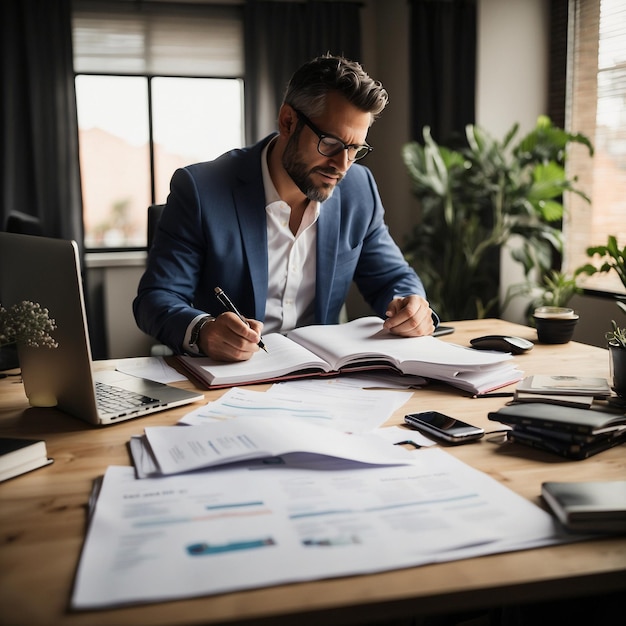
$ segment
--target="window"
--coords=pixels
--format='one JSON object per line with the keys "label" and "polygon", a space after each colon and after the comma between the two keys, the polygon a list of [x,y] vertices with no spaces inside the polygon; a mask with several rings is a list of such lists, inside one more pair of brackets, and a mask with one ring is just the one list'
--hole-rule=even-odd
{"label": "window", "polygon": [[73,17],[74,57],[86,249],[119,249],[145,247],[148,205],[166,202],[171,176],[176,168],[195,162],[213,159],[229,149],[243,145],[243,45],[242,22],[238,7],[192,6],[125,5],[78,0]]}
{"label": "window", "polygon": [[[622,0],[573,0],[570,4],[571,35],[570,54],[570,79],[568,113],[568,129],[588,135],[594,146],[596,154],[590,159],[585,149],[576,145],[570,156],[569,164],[570,172],[578,177],[580,185],[591,199],[589,204],[571,194],[568,200],[568,216],[564,230],[566,238],[566,268],[570,271],[588,262],[586,247],[606,244],[608,235],[615,235],[621,248],[626,244],[626,95],[626,6]],[[614,271],[604,274],[597,274],[581,282],[585,288],[614,293],[624,293],[624,288]]]}

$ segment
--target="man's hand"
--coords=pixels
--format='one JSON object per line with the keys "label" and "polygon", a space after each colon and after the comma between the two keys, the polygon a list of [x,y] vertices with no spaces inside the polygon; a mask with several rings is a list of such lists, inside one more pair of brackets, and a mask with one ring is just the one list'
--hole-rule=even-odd
{"label": "man's hand", "polygon": [[435,328],[429,303],[423,297],[416,295],[412,295],[400,298],[394,298],[389,304],[386,312],[387,318],[383,324],[384,328],[394,334],[409,337],[430,335],[434,332]]}
{"label": "man's hand", "polygon": [[203,325],[198,340],[198,347],[206,355],[213,359],[223,361],[242,361],[250,359],[252,355],[260,349],[258,345],[261,335],[263,323],[253,319],[247,319],[249,326],[244,323],[238,316],[230,312],[220,314],[215,320]]}

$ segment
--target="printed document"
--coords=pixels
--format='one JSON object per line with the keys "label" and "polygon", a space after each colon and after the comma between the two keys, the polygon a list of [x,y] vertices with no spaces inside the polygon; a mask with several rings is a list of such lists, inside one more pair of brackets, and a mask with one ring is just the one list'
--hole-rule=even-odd
{"label": "printed document", "polygon": [[485,474],[474,469],[438,448],[411,452],[414,459],[409,465],[363,468],[334,459],[315,466],[258,461],[242,466],[151,479],[136,479],[132,467],[108,467],[89,526],[76,577],[71,604],[73,609],[95,609],[129,604],[166,601],[302,581],[363,574],[541,546],[574,540],[560,531],[550,515]]}
{"label": "printed document", "polygon": [[326,426],[345,432],[360,433],[370,431],[384,424],[392,414],[411,398],[412,392],[393,390],[368,390],[347,386],[338,379],[318,379],[275,384],[266,393],[238,387],[229,389],[218,399],[187,413],[178,423],[189,425],[199,425],[240,416],[276,417],[288,416],[297,421]]}
{"label": "printed document", "polygon": [[[246,416],[192,427],[170,426],[145,428],[145,437],[140,440],[147,451],[136,454],[137,439],[131,440],[131,452],[139,476],[188,472],[213,466],[255,459],[265,459],[294,453],[343,459],[365,464],[395,464],[408,462],[411,457],[409,451],[394,446],[372,434],[351,435],[314,424],[302,423],[290,417],[250,417]],[[155,468],[149,468],[140,464],[148,458],[153,459]]]}

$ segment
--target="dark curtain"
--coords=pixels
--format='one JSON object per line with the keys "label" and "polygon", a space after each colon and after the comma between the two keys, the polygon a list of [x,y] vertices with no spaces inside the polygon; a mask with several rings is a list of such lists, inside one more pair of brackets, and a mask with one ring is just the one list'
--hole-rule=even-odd
{"label": "dark curtain", "polygon": [[245,8],[245,92],[246,142],[253,143],[275,130],[277,115],[288,80],[296,69],[306,61],[325,53],[339,54],[360,62],[361,50],[360,6],[357,2],[286,2],[247,0]]}
{"label": "dark curtain", "polygon": [[565,0],[550,0],[550,30],[549,53],[549,80],[548,103],[548,114],[555,125],[564,128],[566,119],[567,59],[569,2]]}
{"label": "dark curtain", "polygon": [[2,148],[1,171],[2,202],[0,217],[0,229],[5,230],[8,216],[13,211],[18,211],[40,220],[42,235],[76,240],[82,247],[83,238],[82,209],[78,149],[78,131],[73,69],[71,23],[71,0],[3,0],[0,11],[2,87],[0,131]]}
{"label": "dark curtain", "polygon": [[410,79],[411,127],[412,139],[422,142],[422,128],[428,125],[436,142],[452,145],[459,135],[464,135],[464,127],[475,122],[476,32],[476,0],[409,0],[411,9],[410,24]]}

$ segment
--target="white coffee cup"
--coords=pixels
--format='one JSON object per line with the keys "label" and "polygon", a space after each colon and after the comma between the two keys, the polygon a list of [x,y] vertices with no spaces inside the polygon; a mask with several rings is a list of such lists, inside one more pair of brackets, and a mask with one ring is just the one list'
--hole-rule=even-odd
{"label": "white coffee cup", "polygon": [[534,315],[536,318],[553,319],[578,319],[578,316],[573,309],[563,307],[544,306],[534,309]]}

